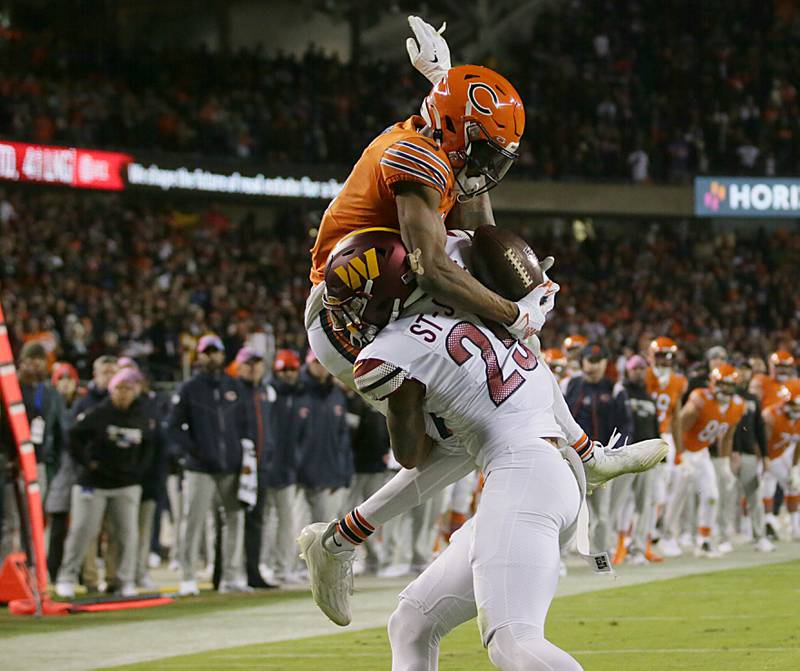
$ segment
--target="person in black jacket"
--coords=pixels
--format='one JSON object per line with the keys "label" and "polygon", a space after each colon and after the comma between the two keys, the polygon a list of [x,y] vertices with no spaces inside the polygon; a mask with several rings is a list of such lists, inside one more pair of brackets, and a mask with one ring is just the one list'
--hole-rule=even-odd
{"label": "person in black jacket", "polygon": [[[643,564],[650,560],[659,560],[656,556],[649,551],[649,535],[654,523],[655,505],[653,494],[655,473],[652,469],[642,473],[621,475],[611,483],[611,518],[617,525],[619,541],[614,561],[619,564],[627,554],[632,564]],[[623,386],[627,396],[633,422],[631,440],[635,442],[660,437],[657,406],[645,385],[648,363],[638,354],[629,358],[625,367],[626,378]],[[623,541],[632,521],[630,514],[631,509],[636,514],[636,520],[632,530],[630,545],[626,548]],[[632,497],[634,507],[629,506]]]}
{"label": "person in black jacket", "polygon": [[[565,398],[574,418],[591,440],[607,444],[615,429],[621,434],[618,445],[622,445],[627,438],[629,442],[633,431],[633,422],[626,392],[621,384],[610,381],[605,376],[609,356],[606,347],[597,343],[591,343],[581,351],[581,367],[583,374],[570,380],[565,393]],[[593,552],[610,551],[613,540],[609,514],[610,498],[610,487],[604,487],[595,490],[587,499],[591,508],[593,529],[591,536]]]}
{"label": "person in black jacket", "polygon": [[300,430],[303,420],[298,417],[297,405],[304,388],[299,381],[300,358],[294,350],[282,349],[276,353],[270,385],[275,394],[275,399],[270,408],[269,422],[265,437],[265,447],[259,459],[258,481],[266,487],[265,515],[269,515],[271,510],[275,509],[278,525],[278,532],[267,560],[270,576],[280,583],[288,584],[301,582],[295,571],[296,561],[295,538],[299,530],[296,513],[298,456]]}
{"label": "person in black jacket", "polygon": [[761,497],[761,473],[766,472],[768,468],[766,429],[759,398],[747,390],[753,374],[750,360],[742,357],[734,362],[739,375],[739,386],[737,393],[745,400],[745,413],[737,426],[734,436],[733,451],[731,458],[732,466],[742,493],[746,500],[754,548],[761,552],[770,552],[774,550],[774,545],[766,536],[763,503]]}
{"label": "person in black jacket", "polygon": [[[63,399],[49,380],[47,370],[47,354],[42,344],[32,340],[23,346],[18,357],[18,374],[20,387],[30,429],[30,436],[35,452],[37,467],[37,478],[40,488],[42,502],[46,502],[48,482],[55,474],[54,469],[65,435]],[[20,520],[13,489],[15,485],[13,481],[8,481],[1,495],[5,497],[4,515],[0,519],[5,531],[0,533],[0,561],[14,549],[13,545],[20,528]],[[0,436],[1,441],[11,446],[15,445],[9,429],[5,437]],[[17,464],[16,449],[11,449],[12,463]]]}
{"label": "person in black jacket", "polygon": [[137,370],[123,369],[114,376],[109,384],[109,398],[90,411],[78,416],[75,425],[69,430],[69,442],[72,455],[79,467],[78,482],[73,488],[71,508],[72,522],[66,541],[63,561],[58,573],[56,591],[59,596],[73,597],[75,581],[88,548],[99,533],[104,514],[107,508],[120,543],[120,561],[117,575],[120,581],[122,596],[135,596],[135,572],[138,535],[138,510],[141,494],[141,480],[152,459],[155,427],[154,422],[138,398],[141,391],[141,377]]}
{"label": "person in black jacket", "polygon": [[238,497],[240,472],[242,463],[242,439],[249,439],[246,407],[242,399],[242,387],[240,381],[222,372],[225,359],[223,344],[218,336],[208,334],[200,339],[197,345],[199,372],[183,385],[174,397],[168,424],[169,437],[179,448],[184,465],[183,494],[184,515],[179,542],[179,558],[182,574],[179,591],[183,595],[199,594],[195,571],[202,531],[215,494],[219,494],[225,510],[225,545],[223,553],[222,579],[219,586],[220,592],[249,591],[243,572],[244,511]]}
{"label": "person in black jacket", "polygon": [[297,416],[302,421],[299,440],[299,455],[298,482],[311,510],[312,519],[329,521],[340,516],[345,505],[347,492],[353,473],[353,457],[346,417],[346,399],[342,390],[334,384],[333,379],[310,349],[303,374],[304,392],[297,405]]}
{"label": "person in black jacket", "polygon": [[[248,419],[250,426],[249,433],[254,436],[257,463],[263,461],[263,457],[272,406],[276,398],[275,390],[263,383],[265,371],[263,357],[252,348],[245,346],[240,349],[236,356],[237,376],[243,383],[242,387],[243,401],[247,408]],[[248,586],[257,589],[265,589],[278,586],[264,579],[259,570],[265,505],[267,496],[267,484],[258,472],[256,503],[245,514],[245,563]]]}
{"label": "person in black jacket", "polygon": [[[63,550],[59,550],[59,545],[63,546],[66,538],[72,490],[77,478],[77,467],[66,443],[60,453],[57,472],[51,484],[50,489],[45,505],[46,511],[52,515],[51,539],[48,551],[48,563],[54,580],[60,566]],[[74,424],[78,416],[87,412],[108,398],[108,384],[117,371],[117,357],[110,355],[102,355],[93,362],[93,377],[83,395],[77,396],[66,415],[65,425],[69,428]],[[94,543],[87,550],[86,557],[81,573],[81,580],[89,592],[97,592],[99,584],[99,577],[97,565],[98,550]],[[107,521],[103,526],[109,533],[109,538],[113,537],[113,529],[108,529]]]}

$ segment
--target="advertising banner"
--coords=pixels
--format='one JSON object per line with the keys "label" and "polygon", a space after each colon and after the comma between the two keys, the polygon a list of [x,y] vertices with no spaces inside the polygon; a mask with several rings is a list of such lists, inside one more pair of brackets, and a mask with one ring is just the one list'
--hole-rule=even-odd
{"label": "advertising banner", "polygon": [[780,178],[697,177],[695,181],[695,215],[706,217],[739,217],[800,218],[800,179]]}

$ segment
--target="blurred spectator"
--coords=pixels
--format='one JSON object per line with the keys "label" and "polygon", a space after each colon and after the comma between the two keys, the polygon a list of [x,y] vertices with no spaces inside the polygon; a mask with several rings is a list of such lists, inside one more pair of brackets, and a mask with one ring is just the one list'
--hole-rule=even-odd
{"label": "blurred spectator", "polygon": [[[390,450],[389,436],[385,418],[381,413],[353,393],[348,399],[349,410],[348,417],[352,417],[355,425],[352,432],[352,446],[354,461],[354,474],[348,507],[353,508],[371,496],[387,482],[391,474],[387,467]],[[376,573],[386,561],[380,538],[373,537],[369,542],[362,545],[366,552],[366,560],[365,569],[371,573]]]}
{"label": "blurred spectator", "polygon": [[299,381],[300,359],[294,350],[282,349],[276,353],[270,385],[275,393],[275,399],[270,409],[269,423],[265,438],[265,446],[259,462],[259,482],[267,488],[264,513],[267,517],[273,510],[277,519],[278,532],[266,562],[273,578],[280,583],[290,583],[299,582],[294,570],[295,562],[295,534],[300,531],[295,512],[297,495],[297,472],[300,447],[299,443],[300,431],[303,420],[298,417],[298,404],[303,388]]}
{"label": "blurred spectator", "polygon": [[296,413],[302,421],[299,445],[298,483],[311,511],[311,518],[315,521],[329,521],[340,517],[347,502],[345,498],[353,473],[353,454],[351,448],[350,433],[346,418],[346,398],[329,373],[309,349],[302,377],[303,394],[297,402]]}
{"label": "blurred spectator", "polygon": [[[270,429],[270,421],[271,409],[276,399],[276,391],[270,386],[264,385],[265,368],[263,358],[256,350],[245,346],[240,349],[236,356],[237,375],[243,383],[242,388],[243,401],[246,405],[250,425],[249,432],[254,438],[257,463],[263,463],[267,433]],[[248,586],[258,589],[276,587],[261,576],[259,569],[264,522],[264,513],[267,496],[267,484],[259,471],[256,503],[245,515],[245,562]],[[285,534],[289,530],[282,529]]]}
{"label": "blurred spectator", "polygon": [[201,337],[197,346],[198,372],[180,388],[173,400],[174,404],[169,419],[170,438],[179,446],[185,465],[183,485],[183,512],[179,545],[179,553],[182,575],[179,592],[183,595],[199,594],[195,575],[201,534],[216,494],[220,498],[225,511],[225,532],[221,592],[249,590],[243,575],[244,513],[238,498],[239,480],[242,458],[242,439],[251,438],[248,432],[247,409],[243,400],[241,382],[223,373],[225,357],[223,342],[216,334]]}
{"label": "blurred spectator", "polygon": [[109,397],[87,413],[81,413],[69,433],[70,447],[80,470],[77,484],[72,487],[71,524],[66,541],[63,562],[58,573],[56,592],[61,597],[74,597],[74,586],[86,553],[99,533],[106,509],[120,544],[120,558],[117,576],[121,584],[120,592],[123,597],[136,595],[135,582],[136,555],[138,536],[137,517],[141,493],[141,480],[152,459],[155,426],[139,399],[141,388],[141,376],[136,370],[122,368],[109,382]]}
{"label": "blurred spectator", "polygon": [[[583,375],[570,379],[565,392],[565,398],[574,418],[591,440],[607,445],[615,429],[621,434],[620,445],[633,434],[633,421],[626,391],[621,384],[612,382],[605,377],[609,354],[605,346],[597,343],[590,343],[581,352],[581,364]],[[593,524],[591,539],[593,552],[612,551],[612,533],[610,513],[610,488],[598,488],[586,498],[592,510]]]}
{"label": "blurred spectator", "polygon": [[[47,354],[43,345],[36,341],[29,341],[21,348],[18,358],[18,377],[30,430],[30,439],[35,451],[37,467],[37,475],[43,503],[47,499],[48,480],[54,476],[54,470],[65,436],[65,413],[63,399],[50,382],[47,367]],[[0,560],[13,550],[14,540],[20,529],[19,515],[14,493],[14,482],[6,482],[4,489],[4,514],[0,522],[3,526]],[[2,443],[13,446],[14,442],[10,432],[2,438]]]}
{"label": "blurred spectator", "polygon": [[[65,439],[53,465],[54,476],[50,481],[48,495],[43,508],[48,517],[49,537],[47,560],[48,571],[52,581],[55,581],[62,559],[68,529],[69,505],[72,487],[77,480],[77,469]],[[62,423],[67,431],[73,423],[71,410],[79,398],[86,394],[86,389],[80,388],[77,372],[71,364],[59,362],[53,367],[51,382],[62,397],[64,414]]]}

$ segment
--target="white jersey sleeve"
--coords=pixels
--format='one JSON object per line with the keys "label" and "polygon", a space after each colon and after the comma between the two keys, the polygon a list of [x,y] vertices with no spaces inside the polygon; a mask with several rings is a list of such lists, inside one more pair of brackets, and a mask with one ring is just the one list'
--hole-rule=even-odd
{"label": "white jersey sleeve", "polygon": [[358,390],[374,399],[384,398],[397,389],[404,380],[411,378],[424,385],[426,411],[435,415],[456,435],[480,465],[485,464],[494,451],[525,444],[529,439],[547,437],[565,441],[566,436],[554,414],[555,394],[564,402],[550,371],[526,346],[512,338],[502,329],[496,332],[471,315],[459,316],[445,306],[446,315],[437,313],[404,317],[384,328],[373,341],[360,352],[354,368],[354,378]]}

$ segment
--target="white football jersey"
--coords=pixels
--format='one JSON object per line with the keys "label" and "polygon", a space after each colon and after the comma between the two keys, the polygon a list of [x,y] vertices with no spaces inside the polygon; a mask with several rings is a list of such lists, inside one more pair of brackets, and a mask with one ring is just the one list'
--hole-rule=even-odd
{"label": "white football jersey", "polygon": [[455,434],[483,469],[497,451],[526,445],[526,439],[548,437],[564,440],[568,439],[555,417],[558,389],[550,370],[528,348],[501,329],[496,333],[474,315],[457,314],[447,306],[437,303],[437,309],[430,313],[403,317],[384,328],[375,340],[361,351],[354,366],[354,378],[358,390],[372,399],[384,399],[398,388],[406,378],[412,378],[426,386],[425,408]]}

